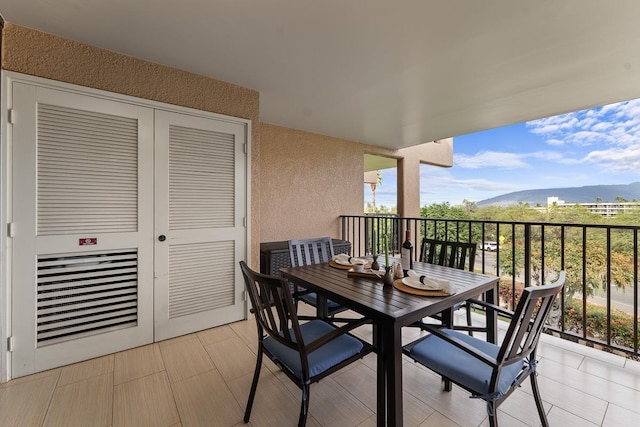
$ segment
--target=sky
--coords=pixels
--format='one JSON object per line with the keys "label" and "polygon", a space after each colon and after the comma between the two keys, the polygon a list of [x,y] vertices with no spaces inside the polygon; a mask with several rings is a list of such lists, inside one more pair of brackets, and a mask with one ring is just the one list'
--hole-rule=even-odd
{"label": "sky", "polygon": [[[627,184],[640,181],[640,99],[628,101],[461,136],[454,136],[454,152],[453,167],[445,168],[422,164],[420,176],[421,182],[420,206],[436,203],[448,202],[452,205],[461,205],[464,199],[476,202],[499,195],[522,190],[612,184]],[[381,171],[382,183],[376,188],[376,206],[396,206],[396,168]],[[365,184],[365,204],[372,201],[372,194],[369,186]]]}

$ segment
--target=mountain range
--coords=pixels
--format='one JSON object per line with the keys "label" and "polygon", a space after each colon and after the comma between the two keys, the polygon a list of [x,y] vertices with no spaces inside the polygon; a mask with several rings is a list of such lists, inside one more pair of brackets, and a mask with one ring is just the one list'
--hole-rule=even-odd
{"label": "mountain range", "polygon": [[519,203],[527,203],[531,206],[542,205],[547,205],[547,197],[558,197],[559,200],[563,200],[566,204],[602,202],[615,202],[617,198],[623,198],[629,201],[636,201],[640,200],[640,182],[623,185],[597,185],[578,187],[556,188],[539,189],[518,191],[483,200],[477,203],[478,206],[488,206],[492,205],[505,206],[515,205]]}

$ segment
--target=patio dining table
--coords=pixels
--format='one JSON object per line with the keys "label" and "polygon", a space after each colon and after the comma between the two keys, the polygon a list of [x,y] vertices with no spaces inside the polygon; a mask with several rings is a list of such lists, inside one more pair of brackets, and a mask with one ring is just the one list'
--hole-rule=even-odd
{"label": "patio dining table", "polygon": [[[415,262],[413,270],[430,278],[448,280],[456,291],[452,295],[435,297],[430,297],[415,295],[401,291],[392,286],[383,286],[381,280],[375,277],[350,277],[347,271],[332,266],[328,263],[297,267],[284,268],[280,270],[283,276],[322,296],[320,301],[330,299],[355,311],[372,320],[373,326],[373,343],[377,349],[377,426],[403,426],[402,381],[402,349],[401,332],[402,328],[433,314],[444,312],[443,318],[449,325],[453,320],[452,309],[456,304],[484,293],[487,302],[494,303],[497,297],[498,277],[461,270],[425,263]],[[496,341],[496,313],[487,313],[487,338],[491,343]],[[317,310],[319,315],[327,311],[320,303]]]}

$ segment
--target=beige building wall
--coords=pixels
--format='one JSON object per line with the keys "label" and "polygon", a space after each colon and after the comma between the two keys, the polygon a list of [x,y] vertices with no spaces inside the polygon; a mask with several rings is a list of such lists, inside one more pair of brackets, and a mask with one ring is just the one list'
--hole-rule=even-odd
{"label": "beige building wall", "polygon": [[5,27],[2,34],[1,65],[3,69],[69,83],[137,97],[251,120],[252,194],[251,206],[252,214],[252,263],[257,267],[259,260],[259,246],[260,214],[258,199],[260,192],[259,168],[260,146],[259,92],[247,88],[135,58],[5,22]]}
{"label": "beige building wall", "polygon": [[259,118],[259,92],[204,76],[175,69],[12,24],[6,23],[2,36],[2,69],[186,107],[248,119],[252,120],[251,143],[252,265],[257,268],[259,260],[259,242],[330,235],[340,237],[340,214],[359,215],[363,213],[363,161],[365,153],[384,155],[398,160],[398,213],[404,216],[419,216],[419,177],[420,163],[452,166],[452,140],[446,140],[395,151],[269,124],[261,124]]}

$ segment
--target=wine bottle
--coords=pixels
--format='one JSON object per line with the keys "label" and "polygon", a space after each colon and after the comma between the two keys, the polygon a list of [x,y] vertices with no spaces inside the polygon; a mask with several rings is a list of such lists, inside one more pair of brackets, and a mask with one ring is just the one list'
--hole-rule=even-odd
{"label": "wine bottle", "polygon": [[408,274],[408,270],[413,269],[413,261],[412,257],[413,251],[413,246],[411,241],[411,237],[410,230],[406,229],[405,240],[402,245],[401,250],[401,262],[403,271],[405,278]]}

